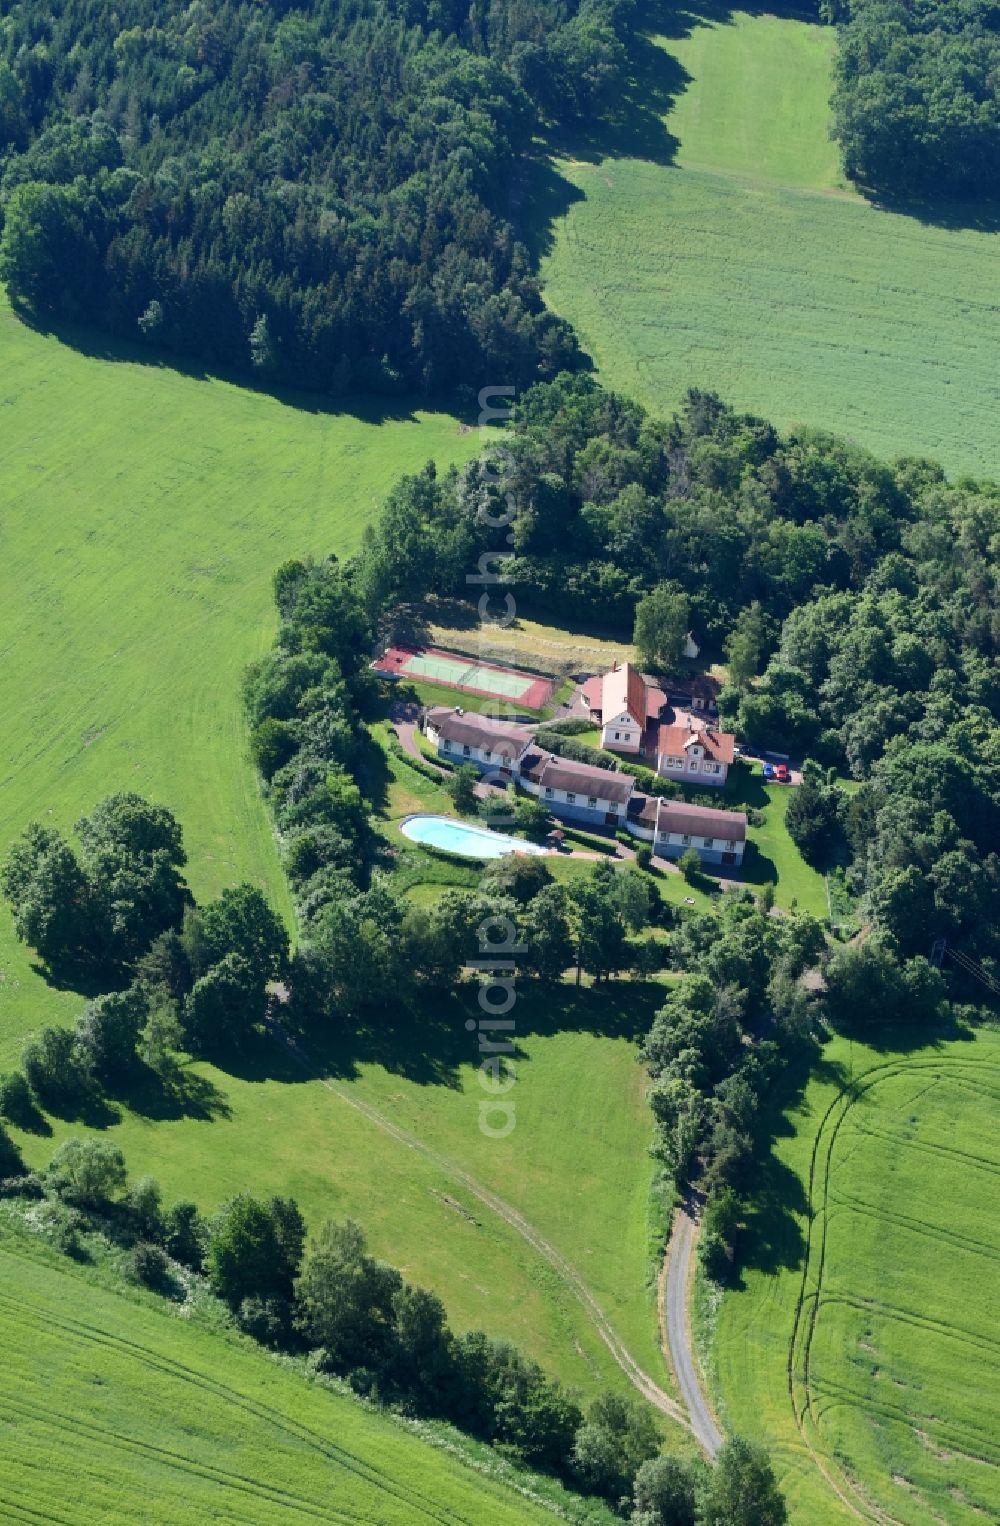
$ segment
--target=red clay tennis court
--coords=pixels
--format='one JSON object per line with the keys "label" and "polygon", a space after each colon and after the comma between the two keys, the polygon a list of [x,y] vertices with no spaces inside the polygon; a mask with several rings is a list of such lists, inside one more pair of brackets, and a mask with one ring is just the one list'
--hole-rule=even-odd
{"label": "red clay tennis court", "polygon": [[467,693],[517,702],[531,709],[539,709],[549,700],[554,686],[551,680],[517,670],[475,660],[463,655],[432,648],[413,648],[394,646],[372,665],[379,673],[444,686]]}

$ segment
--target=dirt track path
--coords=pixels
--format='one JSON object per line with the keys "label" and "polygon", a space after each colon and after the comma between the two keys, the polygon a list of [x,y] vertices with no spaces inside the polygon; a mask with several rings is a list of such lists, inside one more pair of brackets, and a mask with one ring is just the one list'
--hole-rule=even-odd
{"label": "dirt track path", "polygon": [[690,1288],[693,1252],[696,1238],[696,1221],[688,1204],[680,1206],[675,1215],[671,1236],[660,1279],[659,1294],[661,1333],[687,1412],[691,1431],[709,1458],[714,1458],[722,1445],[723,1439],[703,1388],[694,1350],[690,1320]]}
{"label": "dirt track path", "polygon": [[689,1427],[688,1419],[680,1405],[643,1371],[616,1334],[595,1297],[572,1265],[519,1211],[478,1182],[454,1162],[439,1153],[376,1109],[322,1074],[302,1048],[284,1030],[273,1017],[268,1024],[272,1036],[287,1049],[301,1066],[337,1097],[405,1147],[416,1151],[472,1194],[478,1201],[508,1224],[546,1261],[582,1304],[615,1361],[638,1392],[670,1419]]}

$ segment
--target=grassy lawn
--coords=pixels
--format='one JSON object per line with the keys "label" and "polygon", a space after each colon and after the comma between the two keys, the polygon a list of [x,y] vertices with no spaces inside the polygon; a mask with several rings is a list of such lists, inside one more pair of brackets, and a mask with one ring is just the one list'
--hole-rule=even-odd
{"label": "grassy lawn", "polygon": [[415,691],[421,703],[430,706],[459,707],[469,711],[502,718],[517,716],[537,720],[542,718],[542,711],[532,709],[518,702],[508,701],[498,697],[472,694],[446,686],[422,680],[417,681],[405,679],[406,689]]}
{"label": "grassy lawn", "polygon": [[752,768],[738,763],[730,771],[724,792],[730,801],[764,811],[763,826],[748,826],[748,844],[740,878],[757,890],[766,883],[774,884],[776,904],[790,910],[793,900],[797,907],[825,920],[829,910],[824,876],[807,864],[788,834],[784,818],[791,795],[792,786],[764,782],[759,773],[759,765]]}
{"label": "grassy lawn", "polygon": [[[930,454],[951,470],[1000,476],[1000,448],[995,423],[1000,396],[1000,310],[992,297],[999,239],[956,211],[935,221],[876,208],[842,188],[836,149],[828,138],[833,30],[790,19],[734,12],[730,20],[690,26],[689,35],[653,38],[648,71],[662,102],[650,94],[643,143],[624,141],[557,162],[544,213],[561,203],[542,268],[546,299],[575,325],[605,382],[637,397],[656,412],[670,411],[689,386],[706,387],[786,428],[802,421],[844,433],[890,458],[905,453]],[[657,131],[665,91],[673,101]]]}
{"label": "grassy lawn", "polygon": [[[476,431],[462,434],[454,418],[401,408],[399,417],[380,423],[374,413],[328,415],[311,400],[307,406],[148,364],[148,356],[100,360],[31,331],[0,305],[2,435],[0,461],[3,542],[0,575],[6,658],[0,670],[1,731],[0,854],[33,816],[65,827],[112,789],[134,789],[170,806],[184,827],[192,889],[203,898],[244,877],[262,886],[287,917],[291,912],[270,826],[246,753],[239,684],[246,664],[270,645],[274,626],[270,582],[275,567],[290,555],[351,552],[394,478],[434,456],[441,462],[466,459],[480,444]],[[17,1055],[24,1032],[76,1012],[78,999],[45,986],[12,936],[6,912],[0,918],[0,985],[4,996],[0,1068]]]}
{"label": "grassy lawn", "polygon": [[471,639],[485,659],[507,663],[514,666],[524,662],[530,669],[558,673],[608,671],[614,663],[635,662],[635,649],[630,643],[596,634],[589,630],[563,627],[519,616],[511,627],[492,630],[486,625],[448,624],[444,616],[440,624],[433,619],[433,607],[430,630],[434,644],[447,648],[469,649]]}
{"label": "grassy lawn", "polygon": [[82,1526],[151,1520],[171,1526],[214,1520],[278,1526],[307,1518],[398,1526],[488,1519],[500,1526],[552,1521],[551,1513],[345,1397],[307,1382],[235,1339],[193,1323],[150,1295],[122,1295],[21,1234],[0,1232],[0,1332],[7,1376],[0,1402],[0,1454],[6,1520],[69,1520]]}
{"label": "grassy lawn", "polygon": [[[334,1036],[321,1058],[332,1081],[329,1087],[310,1078],[275,1046],[264,1044],[230,1073],[202,1063],[189,1066],[184,1103],[165,1107],[136,1096],[99,1119],[104,1136],[121,1147],[133,1174],[155,1174],[169,1199],[192,1196],[207,1210],[241,1188],[292,1194],[314,1227],[326,1217],[356,1216],[365,1226],[375,1250],[442,1295],[456,1328],[480,1327],[515,1340],[582,1394],[626,1383],[574,1294],[522,1237],[478,1202],[448,1168],[401,1143],[356,1106],[371,1104],[518,1207],[577,1268],[645,1369],[663,1383],[652,1297],[646,1285],[651,1126],[635,1044],[663,997],[659,989],[614,984],[608,991],[572,988],[537,999],[526,987],[516,1005],[517,1127],[508,1140],[489,1139],[479,1132],[478,1038],[465,1027],[481,1015],[470,985],[455,999],[385,1013],[378,1027],[359,1036]],[[43,1165],[63,1138],[81,1131],[80,1122],[52,1119],[49,1136],[18,1136],[27,1159]]]}
{"label": "grassy lawn", "polygon": [[986,1030],[974,1038],[900,1049],[891,1037],[876,1049],[839,1038],[828,1046],[818,1071],[791,1101],[778,1125],[774,1156],[761,1171],[751,1206],[744,1287],[725,1296],[716,1322],[713,1363],[716,1397],[727,1424],[768,1444],[789,1499],[791,1526],[875,1518],[915,1526],[934,1520],[965,1526],[1000,1519],[1000,1394],[995,1313],[1000,1110],[1000,1035]]}
{"label": "grassy lawn", "polygon": [[[150,365],[146,356],[98,359],[24,327],[0,309],[4,553],[0,573],[8,658],[0,677],[4,722],[0,852],[34,815],[66,827],[111,789],[133,788],[170,805],[185,829],[191,886],[200,899],[243,877],[262,885],[287,916],[291,912],[266,811],[246,755],[239,689],[245,664],[268,647],[274,631],[270,584],[274,568],[289,555],[351,551],[392,480],[434,455],[440,462],[467,458],[481,442],[449,417],[401,410],[393,420],[321,410]],[[478,1147],[496,1189],[516,1196],[519,1180],[537,1195],[524,1204],[567,1255],[575,1253],[629,1333],[642,1332],[640,1358],[652,1368],[657,1359],[655,1326],[644,1283],[649,1124],[631,1038],[604,1034],[604,1006],[597,1002],[590,1027],[583,1011],[533,1033],[518,1083],[524,1121],[510,1146],[481,1149],[475,1039],[464,1027],[468,1008],[386,1014],[383,1029],[331,1057],[339,1093],[309,1079],[271,1046],[226,1073],[204,1064],[189,1067],[185,1095],[174,1104],[136,1096],[90,1121],[123,1148],[132,1172],[156,1174],[169,1197],[193,1196],[208,1209],[241,1187],[297,1196],[311,1223],[350,1212],[366,1223],[375,1249],[442,1294],[457,1327],[481,1326],[517,1341],[583,1393],[625,1381],[574,1295],[512,1228],[480,1210],[448,1172],[400,1143],[350,1104],[356,1088],[414,1112],[466,1165]],[[15,1064],[25,1034],[49,1021],[75,1018],[83,999],[44,984],[0,917],[1,1068]],[[402,765],[387,782],[386,820],[444,804],[439,788]],[[82,1120],[53,1120],[53,1134],[22,1141],[33,1163],[43,1163]],[[584,1212],[577,1191],[560,1207],[564,1187],[575,1180],[588,1185]]]}

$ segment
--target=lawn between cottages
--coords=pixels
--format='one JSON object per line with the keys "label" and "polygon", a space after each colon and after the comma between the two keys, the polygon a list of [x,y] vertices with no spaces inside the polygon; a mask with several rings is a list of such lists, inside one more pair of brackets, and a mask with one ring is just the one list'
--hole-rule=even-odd
{"label": "lawn between cottages", "polygon": [[[715,1322],[710,1358],[715,1395],[724,1424],[768,1445],[789,1501],[791,1526],[880,1518],[915,1526],[934,1520],[965,1526],[1000,1519],[1000,1348],[996,1335],[997,1260],[1000,1241],[1000,1033],[984,1029],[973,1036],[929,1042],[922,1034],[886,1034],[877,1048],[839,1037],[827,1046],[818,1068],[777,1117],[775,1152],[759,1172],[751,1198],[744,1288],[726,1294]],[[821,1467],[855,1509],[840,1502]],[[789,1393],[789,1351],[794,1379]]]}
{"label": "lawn between cottages", "polygon": [[151,1295],[104,1286],[101,1276],[47,1250],[37,1239],[0,1224],[0,1342],[4,1351],[5,1379],[0,1400],[0,1460],[5,1519],[40,1520],[40,1484],[44,1482],[44,1518],[89,1523],[149,1519],[151,1499],[161,1526],[186,1526],[211,1519],[279,1526],[309,1517],[384,1526],[488,1520],[498,1526],[526,1526],[554,1519],[548,1511],[342,1394],[317,1386],[241,1341],[179,1315],[175,1307]]}
{"label": "lawn between cottages", "polygon": [[[761,813],[761,824],[748,826],[746,854],[740,871],[725,881],[728,885],[743,884],[757,893],[767,884],[774,886],[775,904],[784,909],[803,909],[825,921],[830,913],[825,876],[807,864],[787,831],[785,817],[793,786],[764,782],[757,764],[737,763],[731,768],[719,802]],[[388,819],[393,820],[418,811],[454,814],[452,802],[444,787],[422,777],[402,759],[389,758],[392,783]],[[679,905],[705,906],[721,883],[707,871],[696,885],[688,885],[676,871],[658,868],[652,877],[662,898]],[[571,877],[576,871],[574,860],[554,857],[548,861],[554,873]],[[420,736],[418,745],[428,763],[436,757],[435,749]],[[699,805],[711,798],[707,789],[695,792]],[[442,887],[460,882],[440,877]],[[421,854],[423,861],[432,862],[431,855]]]}
{"label": "lawn between cottages", "polygon": [[646,42],[647,120],[631,141],[625,130],[605,153],[568,145],[538,190],[543,289],[550,306],[573,323],[605,382],[660,412],[670,412],[690,386],[714,389],[736,407],[762,414],[783,429],[802,421],[847,435],[890,459],[905,454],[931,456],[953,473],[1000,476],[1000,446],[995,425],[1000,398],[1000,312],[993,298],[1000,234],[981,230],[982,208],[910,216],[874,207],[843,187],[836,145],[828,138],[834,29],[790,18],[733,11],[706,22],[660,15],[648,25],[675,34]]}

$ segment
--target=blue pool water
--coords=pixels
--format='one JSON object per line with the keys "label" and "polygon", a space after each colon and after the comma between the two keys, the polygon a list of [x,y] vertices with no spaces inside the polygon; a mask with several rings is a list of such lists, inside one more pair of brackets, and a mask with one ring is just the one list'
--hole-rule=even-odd
{"label": "blue pool water", "polygon": [[476,825],[437,815],[413,815],[403,822],[400,829],[404,835],[419,844],[480,860],[497,858],[513,852],[524,854],[543,854],[546,849],[517,838]]}

